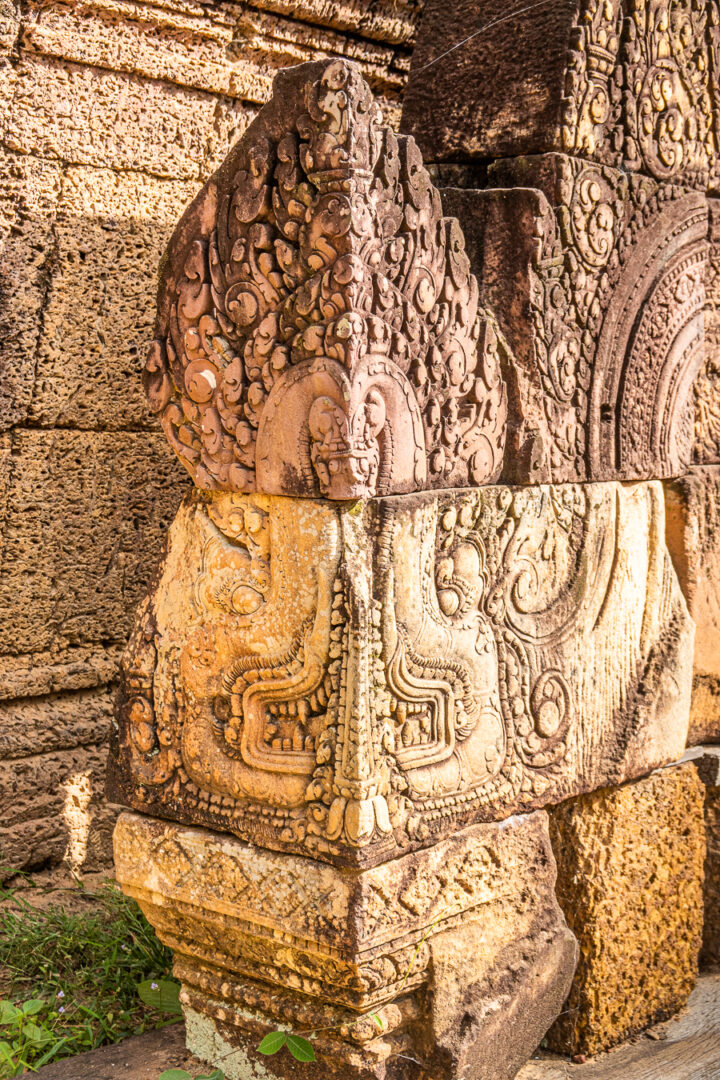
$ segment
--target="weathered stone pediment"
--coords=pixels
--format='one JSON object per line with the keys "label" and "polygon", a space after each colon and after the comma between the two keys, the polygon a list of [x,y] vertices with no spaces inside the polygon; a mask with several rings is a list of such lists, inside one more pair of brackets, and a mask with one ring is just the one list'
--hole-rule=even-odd
{"label": "weathered stone pediment", "polygon": [[173,447],[201,489],[344,498],[493,482],[502,467],[507,402],[500,362],[503,348],[490,317],[479,308],[477,283],[470,271],[458,222],[443,216],[439,194],[431,183],[414,141],[385,127],[368,86],[351,64],[337,60],[305,65],[278,76],[274,95],[188,210],[175,232],[162,266],[156,334],[147,362],[144,387]]}
{"label": "weathered stone pediment", "polygon": [[705,339],[708,320],[706,281],[713,288],[708,201],[704,194],[556,153],[498,161],[490,167],[488,190],[444,189],[443,206],[462,221],[473,270],[480,283],[481,301],[494,311],[514,358],[504,479],[514,482],[659,478],[683,475],[699,451],[711,453],[717,425],[712,340]]}

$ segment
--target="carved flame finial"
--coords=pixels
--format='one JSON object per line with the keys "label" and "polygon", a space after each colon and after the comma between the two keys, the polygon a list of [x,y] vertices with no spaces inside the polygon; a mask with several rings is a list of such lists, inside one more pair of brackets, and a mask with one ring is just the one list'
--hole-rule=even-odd
{"label": "carved flame finial", "polygon": [[144,380],[151,407],[159,414],[168,439],[200,488],[344,499],[495,481],[502,465],[507,407],[499,357],[502,345],[489,317],[481,310],[458,222],[442,216],[441,203],[412,138],[397,136],[381,123],[381,113],[357,68],[343,60],[326,60],[293,68],[277,77],[274,95],[182,218],[170,244],[161,279],[156,336],[148,357]]}

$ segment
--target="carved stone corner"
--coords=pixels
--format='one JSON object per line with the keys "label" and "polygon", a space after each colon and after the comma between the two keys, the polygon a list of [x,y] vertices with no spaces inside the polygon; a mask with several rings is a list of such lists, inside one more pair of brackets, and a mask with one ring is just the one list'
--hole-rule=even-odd
{"label": "carved stone corner", "polygon": [[700,190],[717,189],[720,98],[718,90],[720,13],[716,0],[698,4],[688,0],[658,0],[654,3],[628,3],[623,0],[557,0],[550,4],[509,10],[505,0],[448,4],[441,0],[428,0],[418,31],[403,106],[402,129],[414,135],[427,159],[436,162],[484,161],[555,151],[662,181],[673,181]]}
{"label": "carved stone corner", "polygon": [[[229,1080],[255,1075],[281,1077],[447,1080],[492,1068],[493,1080],[510,1080],[540,1041],[568,993],[576,963],[576,943],[563,918],[554,895],[555,867],[544,812],[493,825],[474,826],[427,850],[367,870],[349,872],[309,859],[252,848],[233,838],[125,813],[115,831],[116,872],[124,891],[136,898],[162,940],[173,949],[175,974],[181,979],[189,1048],[206,1061],[221,1064]],[[317,1062],[298,1066],[287,1052],[265,1059],[256,1049],[265,1034],[278,1028],[311,1034]]]}
{"label": "carved stone corner", "polygon": [[190,206],[176,230],[162,263],[156,332],[144,373],[146,393],[174,449],[199,488],[343,499],[494,482],[502,465],[507,402],[492,320],[480,307],[458,223],[444,214],[413,138],[398,136],[386,125],[357,66],[337,58],[302,65],[279,74],[270,100]]}
{"label": "carved stone corner", "polygon": [[664,478],[682,475],[701,451],[711,455],[717,428],[712,328],[706,290],[714,288],[712,246],[708,244],[708,201],[703,194],[672,183],[660,182],[558,153],[502,160],[489,168],[490,188],[483,190],[443,190],[443,208],[458,217],[465,232],[472,268],[479,281],[481,302],[494,311],[513,360],[508,386],[508,446],[502,478],[510,482]]}
{"label": "carved stone corner", "polygon": [[110,766],[110,797],[145,813],[231,832],[252,843],[352,866],[368,866],[435,843],[474,822],[499,820],[639,775],[682,756],[686,741],[691,688],[693,627],[665,546],[663,487],[656,483],[494,487],[347,503],[271,496],[190,492],[170,530],[166,554],[125,655]]}

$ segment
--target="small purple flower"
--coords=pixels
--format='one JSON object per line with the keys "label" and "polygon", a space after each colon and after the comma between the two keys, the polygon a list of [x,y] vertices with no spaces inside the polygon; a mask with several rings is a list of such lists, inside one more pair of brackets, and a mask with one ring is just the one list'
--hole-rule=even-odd
{"label": "small purple flower", "polygon": [[128,947],[124,942],[121,946],[121,950],[124,951],[128,951]]}
{"label": "small purple flower", "polygon": [[57,998],[62,999],[66,996],[63,990],[61,990],[63,989],[59,990],[56,996]]}
{"label": "small purple flower", "polygon": [[58,1010],[59,1015],[60,1014],[62,1014],[65,1012],[65,1008],[64,1006],[60,1006]]}
{"label": "small purple flower", "polygon": [[158,984],[152,981],[150,989],[156,992],[159,988]]}

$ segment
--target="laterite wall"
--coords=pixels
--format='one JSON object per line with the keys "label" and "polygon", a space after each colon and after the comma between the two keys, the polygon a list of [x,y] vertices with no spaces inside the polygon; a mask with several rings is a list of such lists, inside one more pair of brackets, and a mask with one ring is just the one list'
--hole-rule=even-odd
{"label": "laterite wall", "polygon": [[109,866],[113,810],[102,802],[105,749],[118,659],[169,523],[189,482],[144,405],[139,378],[154,315],[155,274],[160,254],[180,213],[269,96],[275,71],[324,54],[356,59],[392,122],[396,124],[421,0],[262,0],[248,3],[123,0],[0,0],[0,622],[0,867],[41,868],[66,860],[77,870]]}

